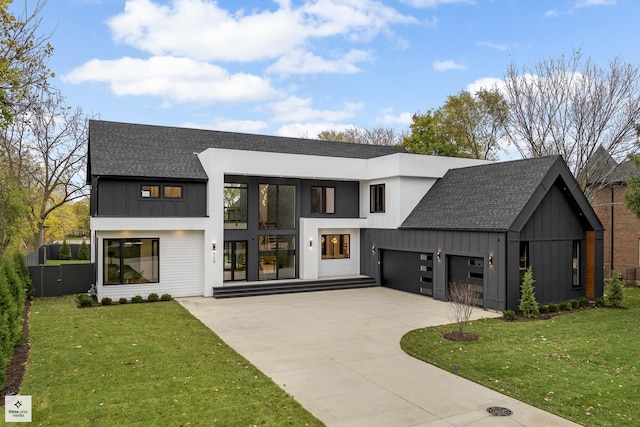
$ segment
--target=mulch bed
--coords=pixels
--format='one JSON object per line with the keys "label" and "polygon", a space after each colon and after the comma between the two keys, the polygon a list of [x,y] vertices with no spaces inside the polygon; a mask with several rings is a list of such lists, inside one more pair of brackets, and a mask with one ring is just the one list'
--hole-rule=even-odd
{"label": "mulch bed", "polygon": [[31,305],[31,301],[27,301],[25,308],[23,321],[25,333],[25,338],[24,343],[17,347],[15,351],[12,359],[7,369],[5,382],[2,388],[0,396],[0,406],[5,406],[5,396],[8,394],[15,395],[19,394],[23,379],[30,351],[30,336],[28,324],[28,318]]}

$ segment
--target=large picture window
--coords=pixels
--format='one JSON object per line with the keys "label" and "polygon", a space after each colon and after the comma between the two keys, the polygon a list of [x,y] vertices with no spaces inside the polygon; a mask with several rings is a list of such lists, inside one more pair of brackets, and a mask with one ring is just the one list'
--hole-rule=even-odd
{"label": "large picture window", "polygon": [[370,213],[385,213],[385,184],[370,185]]}
{"label": "large picture window", "polygon": [[311,187],[312,195],[311,193],[312,204],[311,208],[312,213],[326,213],[331,214],[335,213],[335,187]]}
{"label": "large picture window", "polygon": [[260,184],[259,189],[259,227],[263,229],[295,229],[296,203],[296,187],[292,185]]}
{"label": "large picture window", "polygon": [[247,229],[247,219],[248,215],[247,204],[247,184],[233,183],[225,183],[224,188],[224,229]]}
{"label": "large picture window", "polygon": [[147,238],[131,238],[127,239],[104,239],[104,246],[103,264],[104,274],[104,285],[128,284],[155,283],[159,282],[159,239],[155,238],[151,239]]}
{"label": "large picture window", "polygon": [[321,242],[322,250],[321,259],[339,259],[350,258],[350,234],[329,234],[327,235],[321,235]]}

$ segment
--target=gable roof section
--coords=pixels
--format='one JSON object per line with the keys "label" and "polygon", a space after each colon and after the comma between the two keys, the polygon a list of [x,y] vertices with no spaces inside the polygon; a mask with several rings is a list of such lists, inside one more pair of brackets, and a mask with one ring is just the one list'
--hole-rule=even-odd
{"label": "gable roof section", "polygon": [[396,153],[406,152],[403,148],[397,147],[356,144],[297,138],[290,138],[217,131],[147,125],[91,120],[89,126],[89,154],[87,176],[100,176],[207,180],[207,176],[196,155],[210,148],[216,148],[349,158],[368,159]]}
{"label": "gable roof section", "polygon": [[570,199],[572,204],[581,211],[593,229],[603,228],[593,210],[568,168],[560,156],[550,156],[537,158],[495,163],[485,165],[449,170],[427,193],[399,228],[442,229],[451,230],[518,231],[533,213],[550,188],[560,178],[564,184],[563,189]]}

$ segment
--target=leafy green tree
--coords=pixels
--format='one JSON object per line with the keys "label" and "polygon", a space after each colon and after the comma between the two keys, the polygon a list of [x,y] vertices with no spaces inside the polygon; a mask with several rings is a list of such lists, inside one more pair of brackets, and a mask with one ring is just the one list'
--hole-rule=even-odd
{"label": "leafy green tree", "polygon": [[90,259],[89,249],[87,244],[85,240],[83,240],[79,248],[78,249],[78,259],[81,260],[86,260]]}
{"label": "leafy green tree", "polygon": [[532,266],[529,266],[523,275],[523,279],[520,288],[520,296],[519,309],[522,314],[529,318],[537,316],[539,313],[539,305],[535,298],[534,285],[535,281],[533,278]]}
{"label": "leafy green tree", "polygon": [[54,50],[48,41],[49,37],[40,35],[38,29],[40,21],[39,15],[47,1],[36,0],[31,10],[27,10],[27,3],[21,15],[15,15],[8,10],[12,0],[0,0],[0,37],[2,41],[0,45],[0,106],[0,128],[4,128],[13,121],[15,114],[23,110],[33,102],[30,95],[34,87],[46,87],[48,79],[53,76],[46,63]]}
{"label": "leafy green tree", "polygon": [[363,128],[352,126],[341,131],[333,130],[325,130],[318,133],[317,137],[322,140],[340,142],[355,143],[362,144],[391,146],[400,145],[404,136],[402,133],[397,133],[395,129],[378,126],[371,128]]}
{"label": "leafy green tree", "polygon": [[32,233],[32,229],[30,223],[26,220],[30,210],[24,201],[28,199],[27,194],[23,188],[12,176],[6,169],[5,157],[0,155],[0,254],[13,242],[21,242],[29,238]]}
{"label": "leafy green tree", "polygon": [[[627,188],[624,195],[624,203],[625,207],[635,214],[640,220],[640,176],[636,175],[630,175],[627,179]],[[630,154],[629,159],[635,164],[636,168],[640,167],[640,154]],[[635,145],[640,148],[640,125],[636,126],[636,131],[638,138]]]}
{"label": "leafy green tree", "polygon": [[444,105],[435,110],[430,110],[424,115],[417,114],[413,116],[413,123],[410,128],[412,134],[404,139],[403,145],[409,152],[425,154],[483,159],[496,159],[500,146],[500,141],[504,134],[508,114],[506,102],[497,89],[488,90],[482,89],[474,94],[465,90],[454,96],[449,96]]}
{"label": "leafy green tree", "polygon": [[72,259],[71,249],[69,244],[68,244],[67,240],[64,240],[60,248],[59,254],[59,258],[62,260],[68,260]]}

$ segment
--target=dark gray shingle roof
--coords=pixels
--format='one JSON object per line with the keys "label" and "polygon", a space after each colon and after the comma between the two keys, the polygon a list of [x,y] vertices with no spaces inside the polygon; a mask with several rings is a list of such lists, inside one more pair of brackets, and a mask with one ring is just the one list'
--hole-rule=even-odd
{"label": "dark gray shingle roof", "polygon": [[560,155],[496,163],[450,170],[431,188],[402,224],[402,228],[481,230],[508,230],[554,165],[558,162],[562,162]]}
{"label": "dark gray shingle roof", "polygon": [[92,120],[89,127],[89,167],[88,174],[95,176],[110,176],[191,179],[206,180],[207,177],[195,153],[199,153],[209,148],[218,148],[350,158],[367,159],[406,151],[399,147],[380,146],[344,143],[318,140],[259,135],[228,132],[124,123]]}

